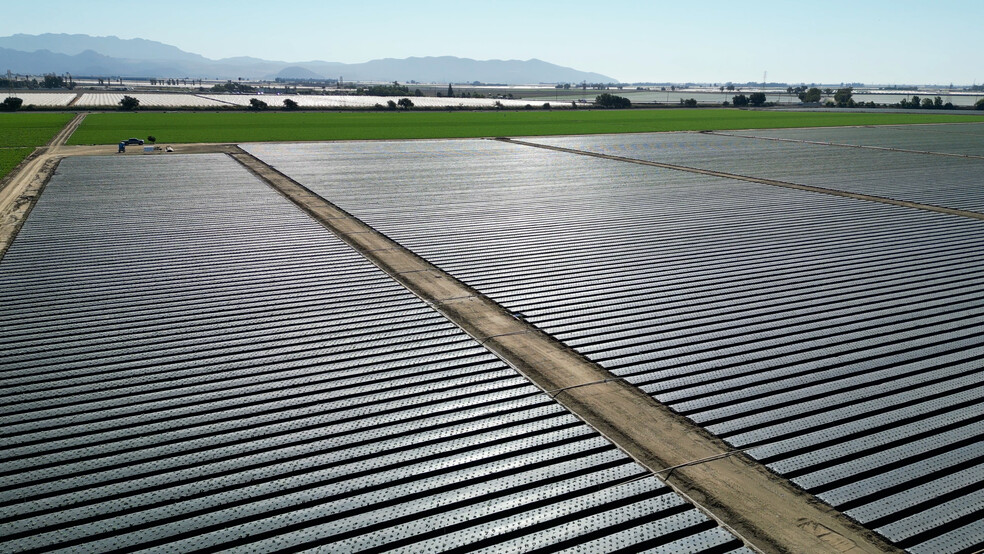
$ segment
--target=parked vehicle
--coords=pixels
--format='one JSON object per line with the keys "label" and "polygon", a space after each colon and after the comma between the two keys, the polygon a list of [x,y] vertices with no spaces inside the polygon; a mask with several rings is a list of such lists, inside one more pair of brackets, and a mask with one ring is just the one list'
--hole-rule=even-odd
{"label": "parked vehicle", "polygon": [[126,141],[125,141],[127,145],[142,145],[144,144],[144,140],[137,138],[130,138]]}

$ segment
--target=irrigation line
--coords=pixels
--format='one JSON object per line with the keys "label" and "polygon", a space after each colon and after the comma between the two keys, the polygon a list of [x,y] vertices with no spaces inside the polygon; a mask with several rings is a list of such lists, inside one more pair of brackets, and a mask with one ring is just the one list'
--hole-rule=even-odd
{"label": "irrigation line", "polygon": [[508,333],[504,333],[488,336],[478,341],[480,345],[484,345],[488,341],[497,338],[508,336],[513,336],[525,334],[532,332],[528,329],[526,330]]}
{"label": "irrigation line", "polygon": [[554,400],[560,393],[568,390],[582,387],[597,384],[602,384],[625,379],[621,377],[615,377],[613,378],[607,378],[590,382],[577,384],[557,389],[544,391]]}

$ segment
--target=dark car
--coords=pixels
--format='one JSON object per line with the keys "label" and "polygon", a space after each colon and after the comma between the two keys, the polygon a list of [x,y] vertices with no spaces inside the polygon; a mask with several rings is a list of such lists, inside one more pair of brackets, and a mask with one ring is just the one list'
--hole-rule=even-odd
{"label": "dark car", "polygon": [[124,144],[131,145],[142,145],[144,144],[144,140],[136,138],[130,138],[124,142],[126,143]]}

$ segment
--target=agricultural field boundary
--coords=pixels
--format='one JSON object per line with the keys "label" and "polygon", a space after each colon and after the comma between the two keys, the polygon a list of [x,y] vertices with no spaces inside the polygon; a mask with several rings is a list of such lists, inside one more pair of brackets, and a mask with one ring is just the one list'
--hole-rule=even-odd
{"label": "agricultural field boundary", "polygon": [[61,146],[66,144],[85,119],[87,114],[83,112],[77,114],[48,142],[46,146]]}
{"label": "agricultural field boundary", "polygon": [[46,112],[38,113],[14,112],[0,113],[0,189],[6,187],[12,180],[11,175],[22,168],[41,152],[37,148],[51,144],[54,136],[65,128],[66,124],[71,121],[75,114]]}
{"label": "agricultural field boundary", "polygon": [[[0,261],[14,239],[62,158],[73,156],[108,155],[116,155],[117,144],[109,145],[83,146],[64,146],[85,118],[85,113],[80,113],[67,123],[48,141],[46,146],[37,147],[31,154],[0,181]],[[177,150],[182,153],[229,153],[235,145],[220,143],[207,143],[205,144],[183,144]]]}
{"label": "agricultural field boundary", "polygon": [[765,468],[682,417],[675,414],[636,387],[632,386],[476,291],[282,173],[240,149],[229,155],[431,306],[567,408],[752,547],[760,552],[900,552],[872,533]]}
{"label": "agricultural field boundary", "polygon": [[71,120],[48,141],[46,146],[39,147],[11,172],[10,177],[4,179],[0,188],[0,258],[1,260],[30,212],[61,159],[57,154],[57,150],[64,145],[85,118],[85,113],[79,113]]}
{"label": "agricultural field boundary", "polygon": [[160,144],[216,142],[299,142],[345,140],[382,140],[554,136],[714,130],[718,131],[787,128],[840,127],[846,126],[981,122],[984,118],[978,114],[832,113],[751,111],[721,108],[701,110],[675,109],[640,110],[460,111],[311,112],[121,112],[92,114],[69,142],[74,145],[93,144],[117,144],[122,138],[155,136]]}
{"label": "agricultural field boundary", "polygon": [[805,140],[806,139],[797,139],[774,137],[765,137],[728,132],[714,131],[702,131],[701,134],[706,134],[726,137],[752,139],[818,145],[850,148],[854,148],[919,154],[961,158],[984,159],[984,156],[970,154],[950,153],[878,146]]}
{"label": "agricultural field boundary", "polygon": [[617,161],[730,179],[811,192],[843,197],[941,213],[980,220],[984,220],[984,213],[938,206],[834,189],[763,178],[753,177],[743,175],[666,163],[637,159],[537,143],[503,137],[498,137],[492,140],[519,145]]}
{"label": "agricultural field boundary", "polygon": [[30,159],[20,165],[20,169],[0,192],[0,260],[2,260],[9,247],[32,210],[48,181],[53,174],[60,160],[58,157],[41,155]]}

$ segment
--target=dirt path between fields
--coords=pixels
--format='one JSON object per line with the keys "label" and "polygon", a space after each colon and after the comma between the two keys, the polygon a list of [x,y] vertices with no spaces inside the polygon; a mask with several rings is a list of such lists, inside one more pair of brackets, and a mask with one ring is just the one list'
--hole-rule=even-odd
{"label": "dirt path between fields", "polygon": [[765,552],[843,552],[858,553],[899,552],[878,537],[759,464],[663,406],[636,387],[629,384],[509,312],[496,303],[248,153],[239,150],[231,156],[461,328],[613,442],[755,548]]}
{"label": "dirt path between fields", "polygon": [[75,131],[81,125],[87,114],[85,113],[77,113],[75,117],[66,124],[46,145],[50,147],[57,147],[64,146]]}
{"label": "dirt path between fields", "polygon": [[840,190],[763,178],[745,176],[743,175],[666,163],[643,160],[549,145],[508,138],[496,138],[497,141],[573,154],[680,171],[774,186],[874,202],[935,212],[981,220],[984,220],[984,213],[950,208],[865,194],[849,192]]}
{"label": "dirt path between fields", "polygon": [[39,147],[16,167],[0,183],[0,212],[2,212],[23,193],[25,189],[45,164],[46,159],[38,163],[39,158],[50,157],[66,142],[85,118],[85,114],[78,114],[49,140],[45,146]]}
{"label": "dirt path between fields", "polygon": [[32,209],[47,182],[57,166],[57,152],[65,143],[85,118],[85,113],[78,114],[48,141],[47,145],[36,149],[7,176],[0,183],[0,261]]}

